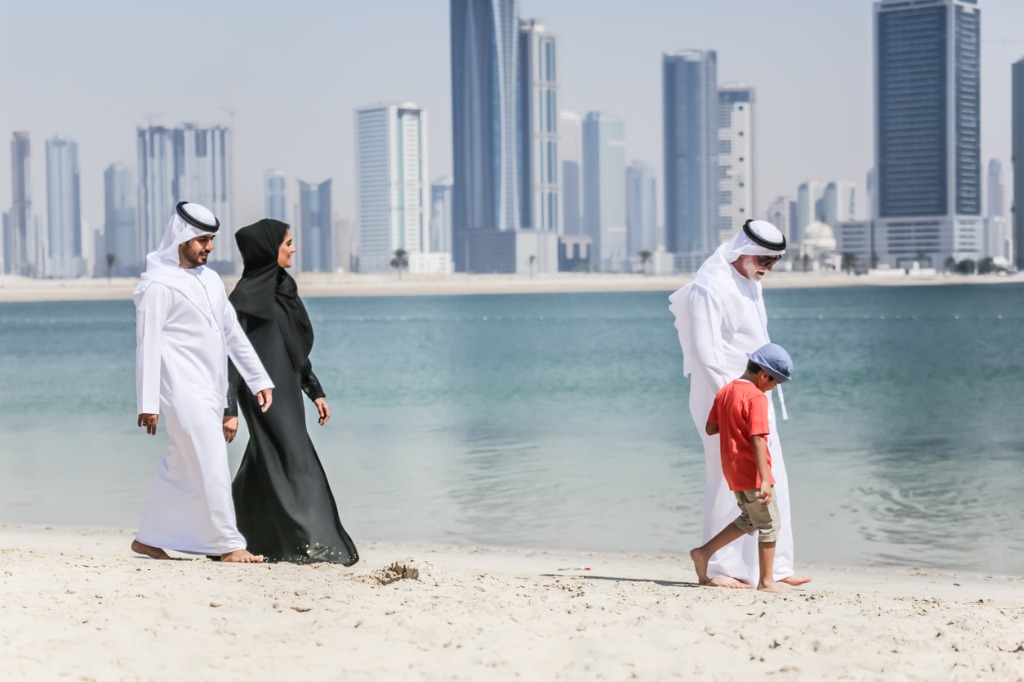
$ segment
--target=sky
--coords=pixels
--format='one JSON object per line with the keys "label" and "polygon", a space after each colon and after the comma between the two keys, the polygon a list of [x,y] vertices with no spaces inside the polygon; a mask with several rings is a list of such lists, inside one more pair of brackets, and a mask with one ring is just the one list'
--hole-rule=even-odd
{"label": "sky", "polygon": [[[136,166],[136,128],[147,125],[230,125],[234,135],[234,216],[238,227],[263,217],[263,174],[269,168],[285,171],[293,203],[296,179],[316,183],[332,178],[335,217],[355,219],[354,110],[383,102],[413,102],[428,111],[430,178],[451,174],[451,132],[449,4],[446,0],[178,0],[172,4],[129,0],[0,0],[0,177],[0,211],[11,207],[10,133],[29,130],[32,141],[32,197],[35,214],[45,216],[45,140],[59,134],[78,142],[83,219],[94,229],[103,224],[103,170],[114,161]],[[599,110],[625,120],[627,159],[647,161],[662,177],[661,55],[683,49],[716,49],[720,84],[740,82],[755,88],[755,209],[763,212],[777,195],[793,195],[803,180],[850,180],[857,184],[862,201],[865,176],[872,163],[872,0],[520,0],[520,17],[542,19],[547,30],[558,37],[559,108],[583,114]],[[1009,194],[1011,63],[1024,57],[1024,0],[978,0],[982,9],[982,159],[1000,158]]]}

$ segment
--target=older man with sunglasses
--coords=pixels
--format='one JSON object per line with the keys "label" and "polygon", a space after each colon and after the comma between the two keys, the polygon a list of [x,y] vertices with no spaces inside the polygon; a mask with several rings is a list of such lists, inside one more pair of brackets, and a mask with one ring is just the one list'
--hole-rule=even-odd
{"label": "older man with sunglasses", "polygon": [[[736,517],[736,503],[723,475],[717,435],[709,437],[704,429],[715,395],[720,388],[743,374],[750,353],[770,342],[762,293],[761,280],[785,254],[786,240],[777,227],[767,221],[749,220],[729,242],[720,246],[699,268],[693,280],[669,297],[683,353],[684,374],[690,377],[690,408],[692,419],[703,441],[706,467],[702,543]],[[775,579],[795,586],[811,580],[794,574],[793,544],[787,475],[776,425],[774,403],[769,392],[769,450],[771,455],[782,528],[777,543],[774,566]],[[707,575],[715,586],[739,588],[750,587],[758,582],[758,563],[756,539],[746,537],[714,553],[709,563]],[[785,409],[781,389],[777,389],[784,417]]]}

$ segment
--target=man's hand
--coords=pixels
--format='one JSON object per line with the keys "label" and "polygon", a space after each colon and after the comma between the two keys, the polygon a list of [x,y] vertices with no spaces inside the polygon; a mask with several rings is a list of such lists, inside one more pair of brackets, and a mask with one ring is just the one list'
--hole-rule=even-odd
{"label": "man's hand", "polygon": [[158,419],[158,415],[149,413],[140,413],[138,416],[138,427],[146,427],[146,432],[150,435],[154,435],[157,433]]}
{"label": "man's hand", "polygon": [[258,403],[261,407],[261,411],[264,413],[269,409],[272,403],[272,389],[268,388],[260,391],[256,394]]}
{"label": "man's hand", "polygon": [[223,431],[226,442],[231,443],[237,435],[238,423],[238,416],[231,416],[229,417],[224,417],[223,422]]}
{"label": "man's hand", "polygon": [[330,418],[330,411],[325,398],[317,398],[314,402],[319,414],[319,423],[322,427]]}
{"label": "man's hand", "polygon": [[773,493],[773,486],[768,481],[762,481],[758,495],[758,499],[763,506],[768,506],[771,501]]}

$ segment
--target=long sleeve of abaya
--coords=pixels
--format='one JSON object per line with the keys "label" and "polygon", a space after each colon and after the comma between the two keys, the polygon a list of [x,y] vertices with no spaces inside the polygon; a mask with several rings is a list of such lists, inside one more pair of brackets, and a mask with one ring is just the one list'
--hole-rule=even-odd
{"label": "long sleeve of abaya", "polygon": [[319,398],[324,398],[326,396],[319,381],[312,370],[311,363],[308,358],[301,372],[301,377],[302,389],[310,399],[314,401]]}
{"label": "long sleeve of abaya", "polygon": [[229,359],[228,368],[228,377],[227,406],[224,412],[224,417],[238,417],[238,391],[242,381],[241,376],[234,364]]}

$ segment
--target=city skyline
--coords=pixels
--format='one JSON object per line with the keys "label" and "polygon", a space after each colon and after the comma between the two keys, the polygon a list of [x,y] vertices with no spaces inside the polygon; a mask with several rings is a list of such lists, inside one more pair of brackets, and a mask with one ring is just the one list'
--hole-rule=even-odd
{"label": "city skyline", "polygon": [[[184,2],[176,12],[159,19],[169,35],[183,33],[204,44],[204,50],[167,52],[149,37],[154,16],[123,2],[101,2],[86,8],[68,2],[63,12],[25,5],[7,11],[19,28],[0,47],[0,54],[20,67],[0,73],[0,88],[5,93],[0,132],[29,131],[36,142],[31,185],[38,214],[45,185],[42,141],[60,134],[79,144],[83,221],[93,226],[103,225],[103,169],[118,161],[133,165],[135,130],[148,125],[230,127],[234,138],[236,228],[263,216],[263,173],[278,167],[290,177],[333,177],[337,216],[355,218],[353,112],[373,101],[414,100],[431,113],[431,175],[451,174],[452,147],[448,1],[433,1],[352,9],[323,2],[245,12],[240,4],[219,5],[204,12],[206,23],[195,25],[197,3]],[[823,3],[795,0],[763,6],[751,1],[713,7],[654,1],[620,4],[519,0],[519,17],[543,19],[545,27],[559,37],[559,109],[579,112],[606,111],[624,120],[628,132],[626,157],[651,163],[661,182],[661,55],[684,49],[712,49],[718,52],[720,85],[741,81],[757,90],[758,180],[756,204],[764,210],[778,194],[793,196],[800,181],[841,177],[856,182],[860,197],[872,159],[872,2]],[[982,161],[998,158],[1010,169],[1010,65],[1024,55],[1024,36],[1003,27],[1024,25],[1024,7],[1008,0],[982,1],[981,83]],[[263,50],[251,36],[281,39],[299,31],[311,34],[287,50]],[[0,159],[0,209],[11,208],[11,159]],[[70,52],[45,53],[33,47],[42,43],[44,29],[63,39]],[[334,85],[314,107],[303,94],[325,78]],[[263,81],[276,78],[284,90],[268,102],[263,95]],[[87,34],[80,28],[96,16],[106,20]],[[322,16],[315,25],[304,22],[314,4]]]}

